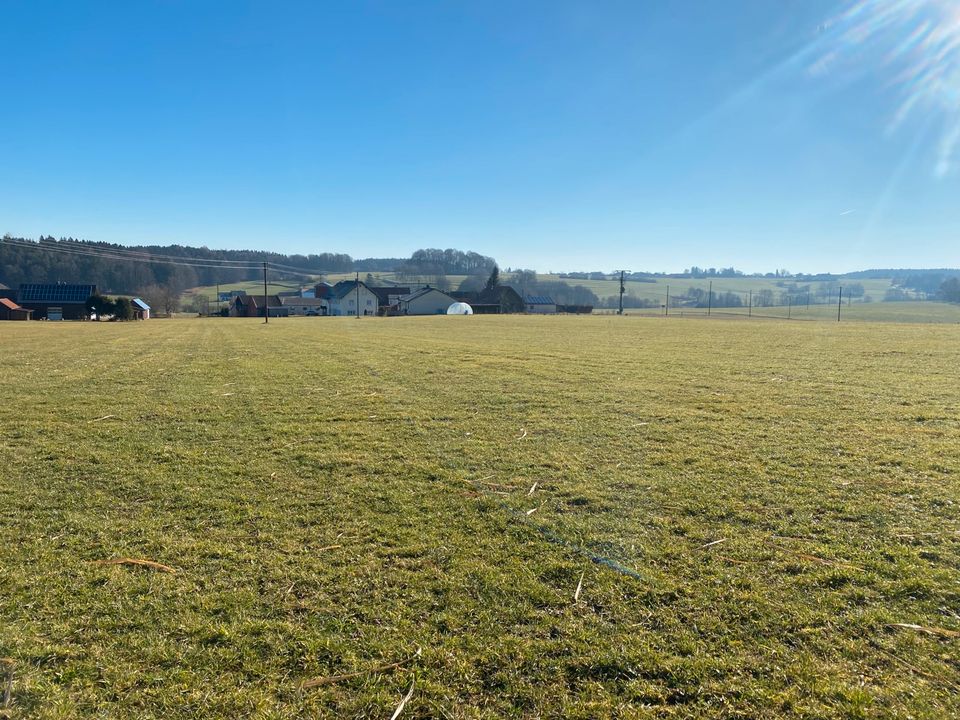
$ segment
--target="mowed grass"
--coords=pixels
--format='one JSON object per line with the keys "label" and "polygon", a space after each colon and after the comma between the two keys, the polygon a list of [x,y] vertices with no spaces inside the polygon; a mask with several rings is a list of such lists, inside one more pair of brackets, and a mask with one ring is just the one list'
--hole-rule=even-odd
{"label": "mowed grass", "polygon": [[[388,717],[413,685],[401,717],[942,718],[960,715],[960,389],[956,380],[960,329],[952,325],[843,324],[623,317],[473,317],[379,319],[205,319],[117,323],[0,323],[6,382],[0,384],[3,423],[0,447],[0,654],[14,661],[12,718]],[[126,557],[157,561],[177,572],[97,562]],[[310,689],[305,680],[346,676]]]}

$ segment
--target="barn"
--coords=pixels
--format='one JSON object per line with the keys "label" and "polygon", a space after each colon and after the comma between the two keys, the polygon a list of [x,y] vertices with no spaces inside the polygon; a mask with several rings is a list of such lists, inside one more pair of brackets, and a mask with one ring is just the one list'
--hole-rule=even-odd
{"label": "barn", "polygon": [[[264,296],[248,295],[235,296],[229,308],[229,317],[264,317]],[[285,317],[289,315],[289,309],[283,306],[279,297],[275,295],[266,296],[270,317]]]}
{"label": "barn", "polygon": [[557,305],[551,297],[547,296],[539,296],[527,295],[525,299],[526,311],[533,314],[557,314]]}
{"label": "barn", "polygon": [[92,284],[42,283],[29,283],[19,285],[17,301],[20,306],[33,311],[34,319],[63,320],[77,320],[88,319],[89,315],[86,305],[89,298],[97,293],[97,286]]}
{"label": "barn", "polygon": [[400,314],[407,315],[428,315],[445,314],[450,305],[458,301],[454,298],[434,288],[426,287],[417,291],[399,298],[396,306]]}
{"label": "barn", "polygon": [[140,320],[146,320],[150,318],[151,307],[146,302],[140,298],[132,298],[131,303],[134,314],[134,318]]}
{"label": "barn", "polygon": [[0,321],[22,321],[29,320],[33,311],[21,307],[8,298],[0,298]]}

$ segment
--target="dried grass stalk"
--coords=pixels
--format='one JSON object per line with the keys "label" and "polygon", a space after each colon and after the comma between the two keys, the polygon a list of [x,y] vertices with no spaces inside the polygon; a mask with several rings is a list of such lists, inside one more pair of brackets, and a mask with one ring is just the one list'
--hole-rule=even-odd
{"label": "dried grass stalk", "polygon": [[303,682],[301,686],[304,689],[308,689],[335,683],[369,674],[378,674],[392,671],[410,663],[421,655],[421,648],[418,648],[414,655],[406,659],[392,663],[375,667],[368,670],[316,678]]}
{"label": "dried grass stalk", "polygon": [[391,717],[391,720],[396,720],[399,716],[403,710],[405,706],[412,696],[414,691],[415,685],[415,678],[411,683],[411,685],[407,693],[404,697],[399,704]]}
{"label": "dried grass stalk", "polygon": [[159,563],[154,561],[142,559],[130,558],[119,558],[95,561],[98,565],[131,565],[145,567],[168,573],[177,573],[176,569],[170,566]]}
{"label": "dried grass stalk", "polygon": [[926,634],[947,638],[956,638],[960,637],[960,631],[950,630],[945,628],[926,626],[908,623],[891,623],[889,627],[912,630]]}
{"label": "dried grass stalk", "polygon": [[577,586],[574,595],[574,601],[578,603],[581,593],[582,589],[582,585],[585,574],[585,572],[582,572]]}
{"label": "dried grass stalk", "polygon": [[726,542],[727,538],[722,538],[702,545],[697,549],[703,549]]}

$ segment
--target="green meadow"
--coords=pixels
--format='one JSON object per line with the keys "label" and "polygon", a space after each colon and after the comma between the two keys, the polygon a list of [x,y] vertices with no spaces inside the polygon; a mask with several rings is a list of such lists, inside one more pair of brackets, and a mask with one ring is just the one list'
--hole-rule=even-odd
{"label": "green meadow", "polygon": [[2,323],[0,333],[7,382],[0,384],[0,658],[0,694],[12,676],[8,718],[222,718],[391,717],[406,696],[399,718],[943,718],[960,716],[960,326],[953,324],[794,322],[716,317],[476,316],[407,318],[184,319],[126,323]]}

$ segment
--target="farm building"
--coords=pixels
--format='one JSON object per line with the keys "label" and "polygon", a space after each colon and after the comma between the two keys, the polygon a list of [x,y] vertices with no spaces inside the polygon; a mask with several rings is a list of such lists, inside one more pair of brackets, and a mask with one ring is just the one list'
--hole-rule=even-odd
{"label": "farm building", "polygon": [[340,281],[332,288],[327,302],[329,310],[328,315],[339,316],[376,315],[378,310],[379,302],[377,295],[362,281]]}
{"label": "farm building", "polygon": [[145,320],[150,319],[151,308],[145,301],[140,298],[132,298],[131,303],[134,314],[134,319],[141,320]]}
{"label": "farm building", "polygon": [[315,285],[313,293],[314,297],[323,299],[331,296],[334,286],[330,283],[324,281]]}
{"label": "farm building", "polygon": [[402,296],[410,294],[412,288],[408,287],[391,286],[381,287],[371,287],[368,288],[378,297],[378,311],[382,314],[387,314],[389,308],[396,305]]}
{"label": "farm building", "polygon": [[55,283],[42,284],[31,283],[19,285],[17,301],[20,306],[33,311],[35,319],[62,320],[76,320],[87,319],[89,315],[86,306],[87,300],[98,292],[95,284],[77,284]]}
{"label": "farm building", "polygon": [[[242,295],[234,298],[230,306],[229,313],[230,317],[264,317],[264,295]],[[267,295],[267,303],[270,317],[283,317],[289,314],[288,309],[283,307],[280,299],[275,295]]]}
{"label": "farm building", "polygon": [[525,297],[526,310],[528,313],[539,314],[556,314],[557,310],[557,305],[550,296],[535,296],[529,295]]}
{"label": "farm building", "polygon": [[428,315],[445,314],[450,305],[457,302],[453,297],[434,288],[426,287],[414,292],[400,297],[395,306],[399,313],[403,315]]}
{"label": "farm building", "polygon": [[33,311],[28,309],[23,308],[18,305],[9,298],[0,298],[0,320],[5,321],[22,321],[29,320]]}
{"label": "farm building", "polygon": [[565,305],[557,304],[557,313],[578,314],[591,314],[593,311],[593,305]]}
{"label": "farm building", "polygon": [[302,297],[298,296],[292,297],[288,297],[281,296],[279,299],[284,308],[288,309],[289,315],[294,316],[317,316],[326,315],[328,310],[326,300],[312,297]]}
{"label": "farm building", "polygon": [[477,292],[464,291],[450,293],[456,300],[470,304],[475,314],[492,314],[519,313],[524,311],[523,299],[512,287],[505,285],[500,285],[494,288]]}

